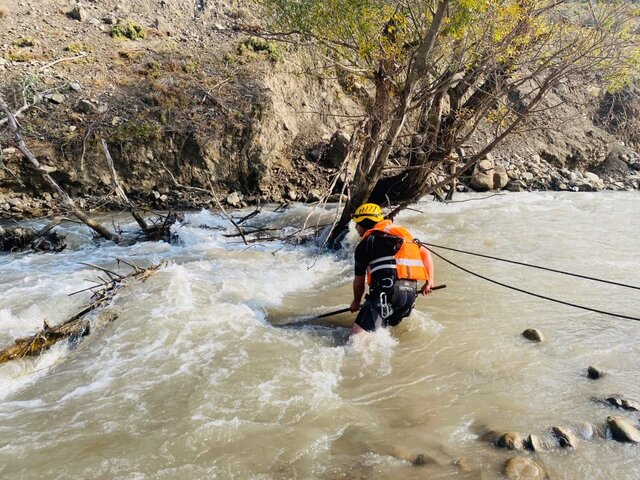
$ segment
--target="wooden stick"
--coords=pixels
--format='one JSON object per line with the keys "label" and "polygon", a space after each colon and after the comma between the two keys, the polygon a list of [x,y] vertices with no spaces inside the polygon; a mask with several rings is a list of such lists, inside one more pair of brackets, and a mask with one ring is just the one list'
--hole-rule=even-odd
{"label": "wooden stick", "polygon": [[135,209],[133,204],[130,200],[121,186],[118,180],[113,160],[108,149],[108,145],[104,139],[101,140],[106,162],[110,172],[112,186],[117,195],[121,200],[124,203],[128,206],[129,211],[143,231],[146,233],[149,227],[145,220],[138,213]]}
{"label": "wooden stick", "polygon": [[120,279],[124,278],[124,276],[117,274],[117,273],[100,266],[89,263],[84,262],[80,262],[80,264],[94,268],[95,268],[102,271],[106,273],[110,276],[114,276],[116,278]]}
{"label": "wooden stick", "polygon": [[89,54],[87,52],[83,52],[79,54],[79,55],[71,57],[67,57],[61,58],[43,66],[38,70],[40,72],[57,64],[63,62],[68,61],[72,61],[80,59],[85,57]]}
{"label": "wooden stick", "polygon": [[[312,322],[319,319],[325,318],[339,314],[349,312],[351,307],[344,308],[329,312],[319,315],[311,317],[306,317],[281,325],[282,326],[289,326],[298,324],[303,323]],[[432,287],[432,291],[438,290],[446,288],[446,284],[443,284]]]}

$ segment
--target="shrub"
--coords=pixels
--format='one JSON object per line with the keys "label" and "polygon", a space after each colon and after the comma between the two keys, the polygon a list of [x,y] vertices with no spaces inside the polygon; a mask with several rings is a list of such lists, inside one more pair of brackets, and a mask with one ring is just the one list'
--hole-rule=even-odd
{"label": "shrub", "polygon": [[274,43],[266,41],[262,38],[251,37],[240,44],[238,51],[240,55],[246,55],[265,54],[270,61],[277,61],[279,58],[279,53]]}
{"label": "shrub", "polygon": [[22,48],[25,47],[30,47],[34,46],[35,43],[33,39],[28,37],[22,37],[13,41],[11,45]]}
{"label": "shrub", "polygon": [[132,21],[127,21],[126,23],[114,25],[111,29],[110,35],[114,38],[125,38],[136,41],[145,38],[146,33],[143,27],[137,23]]}
{"label": "shrub", "polygon": [[37,56],[35,54],[29,51],[21,51],[11,49],[4,54],[4,58],[8,61],[17,62],[26,62],[37,59]]}
{"label": "shrub", "polygon": [[92,51],[91,47],[88,46],[81,42],[74,42],[65,46],[64,50],[73,53],[90,52]]}
{"label": "shrub", "polygon": [[196,73],[200,65],[199,61],[194,59],[190,59],[185,61],[183,68],[184,72],[192,75]]}
{"label": "shrub", "polygon": [[119,51],[118,52],[118,56],[123,59],[129,61],[131,61],[135,60],[140,57],[140,52],[135,51],[131,50],[121,50]]}

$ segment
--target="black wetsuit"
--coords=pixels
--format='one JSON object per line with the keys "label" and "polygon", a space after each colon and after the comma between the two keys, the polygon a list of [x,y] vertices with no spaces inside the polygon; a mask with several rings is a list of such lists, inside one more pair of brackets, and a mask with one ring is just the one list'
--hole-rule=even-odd
{"label": "black wetsuit", "polygon": [[410,315],[416,300],[417,282],[414,280],[399,280],[395,268],[384,268],[376,269],[376,266],[395,264],[393,257],[402,246],[403,239],[399,237],[375,230],[364,240],[359,243],[355,251],[355,276],[366,275],[368,267],[371,272],[371,283],[369,293],[357,316],[355,323],[365,330],[373,331],[378,327],[394,326],[400,323],[402,319]]}

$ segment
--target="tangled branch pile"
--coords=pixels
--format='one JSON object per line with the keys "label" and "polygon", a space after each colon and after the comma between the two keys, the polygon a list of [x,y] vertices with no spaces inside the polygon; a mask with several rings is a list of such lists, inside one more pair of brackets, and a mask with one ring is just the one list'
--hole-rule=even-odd
{"label": "tangled branch pile", "polygon": [[98,327],[104,326],[117,318],[117,314],[112,311],[104,311],[93,323],[87,317],[88,313],[107,305],[125,288],[136,282],[144,282],[166,264],[163,262],[146,269],[142,269],[132,264],[128,264],[134,271],[124,276],[101,267],[90,265],[106,274],[109,278],[98,285],[81,291],[89,290],[93,291],[91,303],[62,323],[52,326],[45,320],[42,329],[32,336],[15,339],[14,344],[0,351],[0,364],[16,359],[32,356],[37,356],[51,347],[62,339],[67,339],[71,342],[78,342],[80,338],[90,334],[91,326]]}

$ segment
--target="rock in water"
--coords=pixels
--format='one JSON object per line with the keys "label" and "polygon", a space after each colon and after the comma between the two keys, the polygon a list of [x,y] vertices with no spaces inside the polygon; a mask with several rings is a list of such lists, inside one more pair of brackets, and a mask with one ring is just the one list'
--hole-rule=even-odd
{"label": "rock in water", "polygon": [[413,459],[412,463],[414,466],[418,466],[425,465],[429,463],[433,463],[432,459],[429,458],[429,457],[422,453],[420,453]]}
{"label": "rock in water", "polygon": [[527,444],[530,449],[535,452],[539,452],[547,450],[547,448],[545,444],[542,439],[538,436],[531,433],[527,439]]}
{"label": "rock in water", "polygon": [[562,448],[567,448],[574,449],[577,447],[578,441],[576,436],[569,428],[560,426],[552,427],[552,429],[554,435],[558,440]]}
{"label": "rock in water", "polygon": [[469,463],[466,457],[459,457],[452,462],[452,464],[456,467],[462,472],[471,472],[471,467],[470,469]]}
{"label": "rock in water", "polygon": [[546,476],[545,472],[540,465],[528,458],[520,457],[515,457],[507,460],[505,464],[505,474],[509,479],[518,480],[544,480]]}
{"label": "rock in water", "polygon": [[577,435],[586,440],[591,440],[595,437],[596,433],[596,428],[591,423],[587,422],[580,422],[575,425],[574,431]]}
{"label": "rock in water", "polygon": [[604,370],[598,368],[593,366],[589,366],[587,370],[587,374],[588,378],[593,379],[598,379],[604,376],[605,374]]}
{"label": "rock in water", "polygon": [[619,408],[630,411],[640,411],[640,403],[634,400],[624,398],[620,395],[615,394],[605,398],[597,397],[591,398],[595,401],[605,403],[613,406]]}
{"label": "rock in water", "polygon": [[510,450],[523,451],[525,450],[525,440],[524,436],[518,433],[512,432],[507,432],[500,437],[497,443],[500,447],[506,448]]}
{"label": "rock in water", "polygon": [[535,342],[543,342],[544,338],[541,332],[533,327],[522,332],[523,337],[524,337],[529,340]]}
{"label": "rock in water", "polygon": [[478,432],[480,440],[489,442],[497,445],[498,442],[501,436],[501,434],[495,430],[488,430],[484,431],[484,427],[480,427],[483,429],[479,432]]}
{"label": "rock in water", "polygon": [[621,405],[623,409],[631,411],[640,411],[640,404],[637,402],[633,400],[623,399],[621,399]]}
{"label": "rock in water", "polygon": [[607,419],[607,424],[611,430],[612,436],[616,440],[621,442],[640,443],[640,431],[629,418],[614,416],[609,416]]}

